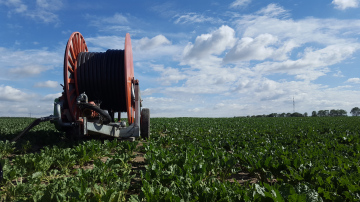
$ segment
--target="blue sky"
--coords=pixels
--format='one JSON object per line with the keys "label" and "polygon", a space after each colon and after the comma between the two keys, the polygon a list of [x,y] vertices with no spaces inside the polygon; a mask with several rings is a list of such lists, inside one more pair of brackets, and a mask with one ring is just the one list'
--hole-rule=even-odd
{"label": "blue sky", "polygon": [[308,0],[265,1],[251,0],[208,1],[127,1],[96,1],[38,0],[34,1],[14,0],[0,0],[0,92],[0,116],[45,116],[52,113],[53,99],[61,95],[63,80],[63,61],[65,46],[72,32],[79,31],[84,37],[90,51],[95,52],[110,49],[123,49],[125,34],[130,33],[132,41],[135,77],[139,79],[144,107],[150,108],[152,117],[177,117],[181,116],[204,117],[226,117],[288,112],[293,112],[292,100],[294,96],[297,112],[309,113],[323,109],[344,109],[349,112],[353,107],[360,106],[360,40],[360,19],[359,0],[312,1]]}

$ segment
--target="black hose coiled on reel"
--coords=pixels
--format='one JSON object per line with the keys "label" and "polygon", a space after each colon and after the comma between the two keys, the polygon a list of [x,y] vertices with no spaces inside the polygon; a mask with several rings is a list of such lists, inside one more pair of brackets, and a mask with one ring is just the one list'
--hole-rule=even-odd
{"label": "black hose coiled on reel", "polygon": [[89,101],[97,101],[101,103],[101,109],[105,109],[116,112],[126,112],[126,93],[125,88],[124,55],[124,50],[108,50],[105,52],[80,52],[78,56],[77,71],[76,69],[79,94],[85,92]]}

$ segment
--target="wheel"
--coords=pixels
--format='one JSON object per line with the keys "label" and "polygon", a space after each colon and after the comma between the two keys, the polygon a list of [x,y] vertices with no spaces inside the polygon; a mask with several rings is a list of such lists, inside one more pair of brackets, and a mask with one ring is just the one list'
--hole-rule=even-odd
{"label": "wheel", "polygon": [[79,115],[79,110],[76,104],[76,99],[79,94],[78,89],[77,72],[77,68],[78,56],[80,52],[88,52],[87,46],[83,36],[78,32],[74,32],[70,37],[67,44],[65,51],[64,60],[64,85],[67,104],[68,104],[71,117],[70,121],[74,121],[78,119]]}
{"label": "wheel", "polygon": [[150,110],[148,108],[144,108],[141,110],[140,125],[140,133],[141,137],[145,139],[149,139],[150,137]]}

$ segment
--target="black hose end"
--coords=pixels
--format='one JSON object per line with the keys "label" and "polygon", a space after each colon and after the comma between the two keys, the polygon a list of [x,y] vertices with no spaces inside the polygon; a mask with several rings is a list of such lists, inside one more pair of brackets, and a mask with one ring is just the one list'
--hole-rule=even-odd
{"label": "black hose end", "polygon": [[98,113],[104,118],[103,123],[103,124],[107,124],[111,122],[111,116],[104,110],[103,110],[99,107],[98,106],[87,103],[78,103],[79,106],[84,109],[85,108],[93,110]]}

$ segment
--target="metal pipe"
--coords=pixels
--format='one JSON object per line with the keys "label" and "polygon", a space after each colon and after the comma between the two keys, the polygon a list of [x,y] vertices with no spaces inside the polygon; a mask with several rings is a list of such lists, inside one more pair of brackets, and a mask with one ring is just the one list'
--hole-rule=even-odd
{"label": "metal pipe", "polygon": [[71,127],[74,125],[71,123],[63,123],[61,117],[61,104],[59,102],[55,102],[54,105],[54,115],[55,119],[54,120],[55,126],[58,130],[62,130],[64,128]]}

